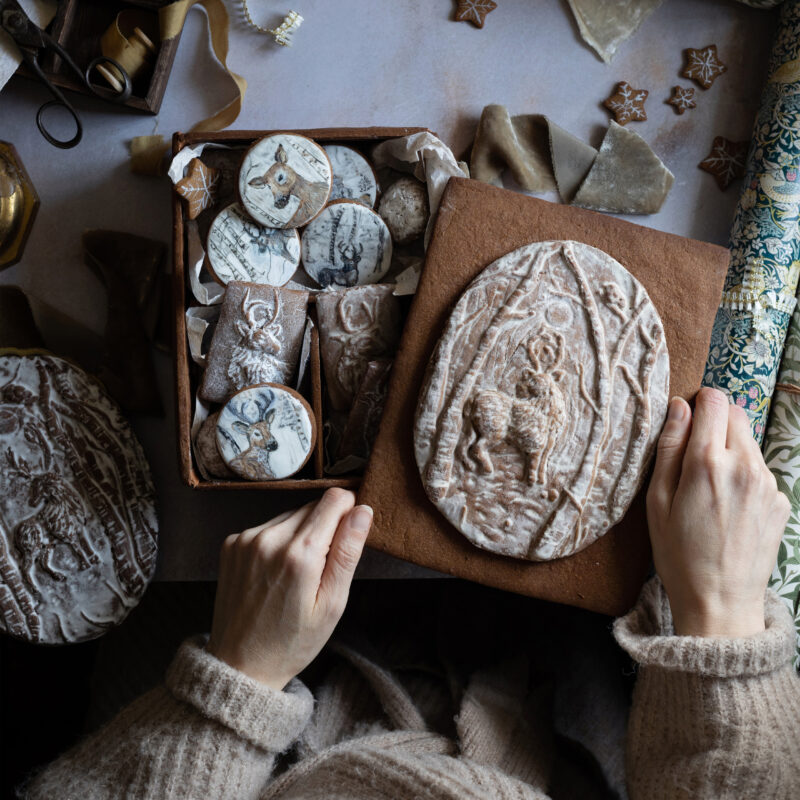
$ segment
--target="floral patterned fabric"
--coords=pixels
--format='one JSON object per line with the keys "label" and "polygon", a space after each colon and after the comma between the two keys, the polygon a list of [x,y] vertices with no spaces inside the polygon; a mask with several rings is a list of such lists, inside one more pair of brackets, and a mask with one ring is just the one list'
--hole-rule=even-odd
{"label": "floral patterned fabric", "polygon": [[762,441],[789,321],[796,302],[795,297],[800,271],[800,0],[787,0],[782,7],[780,24],[771,55],[769,76],[753,131],[743,189],[734,220],[730,242],[731,260],[721,304],[713,326],[710,349],[703,383],[723,390],[748,413],[754,437]]}
{"label": "floral patterned fabric", "polygon": [[778,560],[769,584],[788,606],[794,617],[797,634],[797,652],[794,665],[800,670],[800,308],[796,308],[791,320],[764,443],[764,455],[767,464],[775,476],[780,490],[791,500],[792,510],[779,551]]}

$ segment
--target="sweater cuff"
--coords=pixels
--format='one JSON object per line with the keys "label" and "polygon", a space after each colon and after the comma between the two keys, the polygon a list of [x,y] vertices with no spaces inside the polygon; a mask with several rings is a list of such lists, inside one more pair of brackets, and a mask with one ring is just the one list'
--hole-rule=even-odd
{"label": "sweater cuff", "polygon": [[287,749],[299,736],[309,721],[313,708],[313,697],[303,683],[294,678],[281,692],[270,688],[235,669],[206,651],[207,636],[195,636],[184,641],[167,671],[165,684],[176,698],[191,705],[205,716],[228,727],[245,740],[267,752],[279,753]]}
{"label": "sweater cuff", "polygon": [[795,644],[793,624],[788,611],[774,592],[768,590],[765,601],[765,630],[751,636],[739,638],[684,636],[675,635],[668,596],[657,575],[645,585],[637,603],[629,613],[614,623],[614,635],[620,645],[631,657],[644,666],[656,666],[664,669],[721,678],[750,677],[773,671],[786,665],[792,658]]}

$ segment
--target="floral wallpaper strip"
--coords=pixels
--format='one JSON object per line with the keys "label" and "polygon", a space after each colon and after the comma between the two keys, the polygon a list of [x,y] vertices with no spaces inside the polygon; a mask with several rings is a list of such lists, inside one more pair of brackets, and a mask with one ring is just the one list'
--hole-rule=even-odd
{"label": "floral wallpaper strip", "polygon": [[722,300],[713,327],[709,354],[703,383],[723,390],[748,413],[754,438],[762,441],[783,347],[795,301],[800,262],[800,0],[786,0],[781,9],[781,19],[771,55],[768,81],[764,90],[751,141],[743,189],[735,215],[730,239],[731,259]]}
{"label": "floral wallpaper strip", "polygon": [[764,442],[764,456],[767,464],[775,476],[780,490],[785,493],[790,500],[792,508],[780,548],[777,563],[770,580],[770,585],[786,603],[794,617],[797,634],[797,651],[794,665],[800,670],[800,308],[796,308],[792,315]]}

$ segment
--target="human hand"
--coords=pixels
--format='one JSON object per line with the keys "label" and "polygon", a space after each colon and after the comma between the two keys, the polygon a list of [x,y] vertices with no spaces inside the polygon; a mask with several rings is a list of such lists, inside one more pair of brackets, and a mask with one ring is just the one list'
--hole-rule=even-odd
{"label": "human hand", "polygon": [[219,576],[211,634],[207,647],[209,652],[249,676],[279,691],[315,658],[330,637],[345,608],[351,582],[372,522],[372,510],[367,506],[354,507],[355,494],[339,489],[328,489],[319,501],[281,515],[266,524],[226,538],[222,546]]}
{"label": "human hand", "polygon": [[764,595],[790,511],[789,501],[779,490],[751,433],[745,410],[729,403],[727,397],[718,390],[703,387],[697,395],[693,420],[687,402],[676,397],[670,402],[668,418],[660,437],[654,472],[647,495],[647,515],[655,565],[669,598],[676,633],[680,635],[742,637],[764,630]]}

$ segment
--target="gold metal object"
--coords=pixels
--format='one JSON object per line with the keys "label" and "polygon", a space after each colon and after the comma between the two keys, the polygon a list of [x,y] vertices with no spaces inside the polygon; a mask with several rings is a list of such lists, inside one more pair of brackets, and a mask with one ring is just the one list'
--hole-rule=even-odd
{"label": "gold metal object", "polygon": [[0,141],[0,270],[19,262],[40,202],[39,198],[31,181],[24,168],[14,147],[9,143]]}

